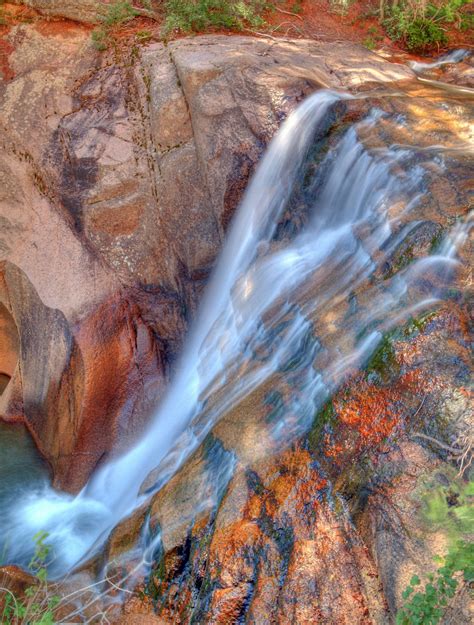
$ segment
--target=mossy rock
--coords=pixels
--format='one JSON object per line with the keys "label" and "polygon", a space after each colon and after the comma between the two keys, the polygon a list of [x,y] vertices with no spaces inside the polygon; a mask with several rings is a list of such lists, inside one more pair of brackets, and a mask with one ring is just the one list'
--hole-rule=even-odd
{"label": "mossy rock", "polygon": [[313,421],[313,424],[307,436],[308,443],[311,450],[315,451],[319,449],[323,432],[326,427],[331,427],[335,424],[336,418],[336,413],[332,399],[329,399],[324,405],[316,414]]}
{"label": "mossy rock", "polygon": [[397,361],[395,351],[393,345],[393,340],[396,333],[392,332],[384,334],[381,341],[368,362],[365,368],[368,377],[375,377],[376,381],[385,383],[393,377],[398,375],[400,371],[400,367]]}

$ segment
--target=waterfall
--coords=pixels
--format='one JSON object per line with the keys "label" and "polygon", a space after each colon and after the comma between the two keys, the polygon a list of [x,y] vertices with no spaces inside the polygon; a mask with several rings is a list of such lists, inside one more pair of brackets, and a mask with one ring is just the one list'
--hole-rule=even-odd
{"label": "waterfall", "polygon": [[[77,497],[57,492],[47,485],[27,493],[15,492],[15,501],[1,521],[7,562],[27,564],[33,548],[32,537],[39,529],[47,532],[54,556],[49,573],[59,578],[98,551],[114,527],[150,498],[170,479],[217,422],[237,404],[267,381],[284,380],[293,389],[287,404],[276,408],[268,425],[268,438],[283,447],[309,428],[317,410],[354,367],[365,363],[387,329],[403,316],[435,304],[437,293],[427,296],[416,286],[421,274],[441,268],[449,274],[455,266],[455,243],[462,240],[464,228],[434,256],[371,283],[369,278],[379,274],[393,251],[417,224],[404,219],[424,193],[424,171],[409,148],[397,146],[368,151],[359,138],[359,131],[376,125],[383,113],[378,110],[344,132],[315,168],[313,151],[336,107],[351,99],[349,95],[323,89],[306,100],[285,122],[261,162],[236,215],[173,378],[143,437],[126,453],[102,465]],[[367,284],[369,305],[346,313],[343,332],[317,329],[362,284]],[[301,209],[301,223],[293,229],[284,227],[284,213],[297,206]]]}
{"label": "waterfall", "polygon": [[443,55],[435,61],[431,62],[432,63],[413,61],[409,61],[409,66],[417,73],[432,70],[447,64],[458,63],[470,56],[470,51],[463,49],[456,49],[445,55]]}

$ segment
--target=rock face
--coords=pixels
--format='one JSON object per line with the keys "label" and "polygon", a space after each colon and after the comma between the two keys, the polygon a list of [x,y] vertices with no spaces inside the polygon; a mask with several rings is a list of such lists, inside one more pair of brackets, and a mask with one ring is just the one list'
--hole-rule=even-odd
{"label": "rock face", "polygon": [[[446,553],[449,537],[444,526],[430,527],[423,516],[424,497],[440,484],[453,484],[454,469],[436,446],[427,450],[405,433],[426,428],[435,436],[447,438],[465,416],[472,420],[465,385],[469,378],[469,360],[464,307],[446,306],[416,326],[409,324],[391,344],[392,354],[382,359],[376,354],[367,371],[351,380],[315,418],[312,431],[288,449],[262,458],[255,453],[259,438],[254,433],[264,418],[258,401],[246,402],[226,417],[189,462],[156,496],[148,513],[161,530],[162,548],[139,595],[128,603],[121,624],[133,623],[132,615],[154,613],[165,623],[253,623],[390,624],[403,603],[402,594],[412,575],[436,571],[434,556]],[[444,623],[467,625],[471,619],[465,596],[457,594]],[[451,355],[449,366],[443,360],[448,347]],[[375,380],[370,387],[364,387],[364,379]],[[451,501],[452,512],[459,503]],[[115,546],[110,555],[119,554]]]}
{"label": "rock face", "polygon": [[0,375],[3,376],[3,384],[5,385],[0,387],[1,394],[14,373],[18,361],[19,341],[18,332],[13,318],[4,305],[0,305],[0,332],[1,358],[2,368],[0,371]]}
{"label": "rock face", "polygon": [[[413,72],[350,44],[208,36],[99,54],[91,46],[89,29],[79,24],[38,22],[1,31],[0,142],[0,413],[3,419],[24,421],[51,467],[56,486],[77,492],[104,457],[130,444],[139,434],[166,383],[232,217],[258,161],[283,120],[305,96],[322,87],[364,91],[375,83],[410,80]],[[446,458],[406,437],[415,426],[436,436],[451,431],[466,409],[467,315],[461,296],[452,305],[404,330],[370,370],[358,373],[315,420],[312,431],[287,450],[277,450],[269,457],[257,453],[263,409],[255,399],[238,407],[214,428],[202,447],[150,503],[150,520],[162,533],[161,551],[155,554],[152,571],[143,582],[144,597],[132,599],[122,623],[266,623],[391,624],[409,575],[429,565],[439,546],[425,537],[421,521],[408,536],[403,525],[419,512],[420,502],[409,498],[426,472],[450,470]],[[469,171],[458,164],[455,150],[449,170],[455,177],[441,176],[435,166],[425,178],[434,202],[418,207],[419,222],[401,246],[396,247],[378,279],[382,280],[428,250],[443,228],[468,209]],[[395,138],[380,117],[375,135],[364,139],[371,150],[392,142],[420,145],[420,160],[446,126],[442,106],[423,110],[425,91],[412,100],[408,114],[423,119],[416,131],[402,124]],[[41,12],[90,22],[93,3],[30,1]],[[111,537],[107,553],[113,557],[134,540],[142,519],[131,519]],[[442,137],[445,142],[465,141],[470,131],[467,124]],[[375,96],[349,110],[348,116],[381,104]],[[331,340],[340,330],[333,318],[320,320]],[[363,292],[354,294],[360,307],[369,306]],[[456,623],[464,623],[461,608]]]}
{"label": "rock face", "polygon": [[108,0],[11,0],[11,4],[18,4],[27,6],[35,9],[43,15],[50,17],[60,17],[86,23],[93,23],[97,22],[102,10],[102,7],[112,3]]}
{"label": "rock face", "polygon": [[[309,93],[320,86],[356,86],[384,76],[386,80],[400,80],[412,76],[408,69],[388,63],[356,47],[305,42],[270,42],[239,37],[201,37],[119,53],[119,59],[93,51],[88,30],[77,24],[41,22],[3,30],[3,48],[8,50],[0,89],[1,153],[0,244],[0,300],[15,322],[19,338],[18,363],[1,401],[1,414],[8,419],[24,419],[52,469],[56,485],[76,491],[119,436],[125,446],[136,436],[169,371],[222,242],[227,227],[255,165],[284,117]],[[61,3],[61,12],[77,9],[85,12],[86,3]]]}

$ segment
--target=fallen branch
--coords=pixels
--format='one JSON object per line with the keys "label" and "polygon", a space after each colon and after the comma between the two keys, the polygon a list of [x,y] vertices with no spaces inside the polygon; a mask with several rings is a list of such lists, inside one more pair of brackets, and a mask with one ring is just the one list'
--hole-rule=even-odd
{"label": "fallen branch", "polygon": [[275,37],[267,33],[265,33],[249,29],[244,29],[245,32],[248,32],[258,36],[270,39],[277,42],[287,41],[291,41],[289,39],[285,39],[281,37]]}
{"label": "fallen branch", "polygon": [[419,432],[412,432],[412,436],[424,439],[440,448],[450,452],[449,460],[455,460],[459,465],[459,471],[458,476],[462,476],[471,465],[474,459],[474,438],[472,434],[463,434],[457,437],[456,442],[459,446],[455,447],[445,444],[437,439]]}
{"label": "fallen branch", "polygon": [[277,7],[274,9],[280,13],[288,15],[296,18],[302,21],[304,21],[302,16],[299,15],[282,9]]}
{"label": "fallen branch", "polygon": [[436,445],[441,448],[454,454],[461,454],[462,450],[445,444],[438,440],[432,437],[419,432],[412,432],[412,436],[418,437],[426,440]]}

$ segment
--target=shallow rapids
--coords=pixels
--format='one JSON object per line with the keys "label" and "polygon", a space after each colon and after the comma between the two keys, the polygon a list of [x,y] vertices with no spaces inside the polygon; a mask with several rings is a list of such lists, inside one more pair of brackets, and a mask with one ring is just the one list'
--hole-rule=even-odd
{"label": "shallow rapids", "polygon": [[[141,506],[169,480],[220,419],[258,388],[270,382],[291,389],[284,404],[275,409],[265,428],[266,445],[256,445],[256,453],[288,444],[308,429],[318,409],[354,368],[364,365],[386,331],[412,314],[437,305],[457,267],[456,250],[467,236],[469,222],[457,223],[442,245],[429,256],[396,268],[390,262],[395,249],[420,225],[409,216],[426,194],[425,169],[420,165],[416,149],[401,145],[368,149],[361,138],[388,114],[377,109],[324,145],[330,123],[353,96],[323,89],[306,100],[286,121],[268,149],[239,208],[172,381],[144,436],[131,450],[101,467],[77,497],[54,491],[48,483],[17,494],[7,513],[2,513],[1,525],[7,562],[27,566],[34,548],[32,537],[40,530],[47,532],[53,555],[49,567],[52,578],[59,578],[98,552],[117,523]],[[345,311],[343,328],[330,326],[338,308],[363,285],[365,289],[365,304]],[[432,158],[443,171],[443,148],[433,147]]]}

